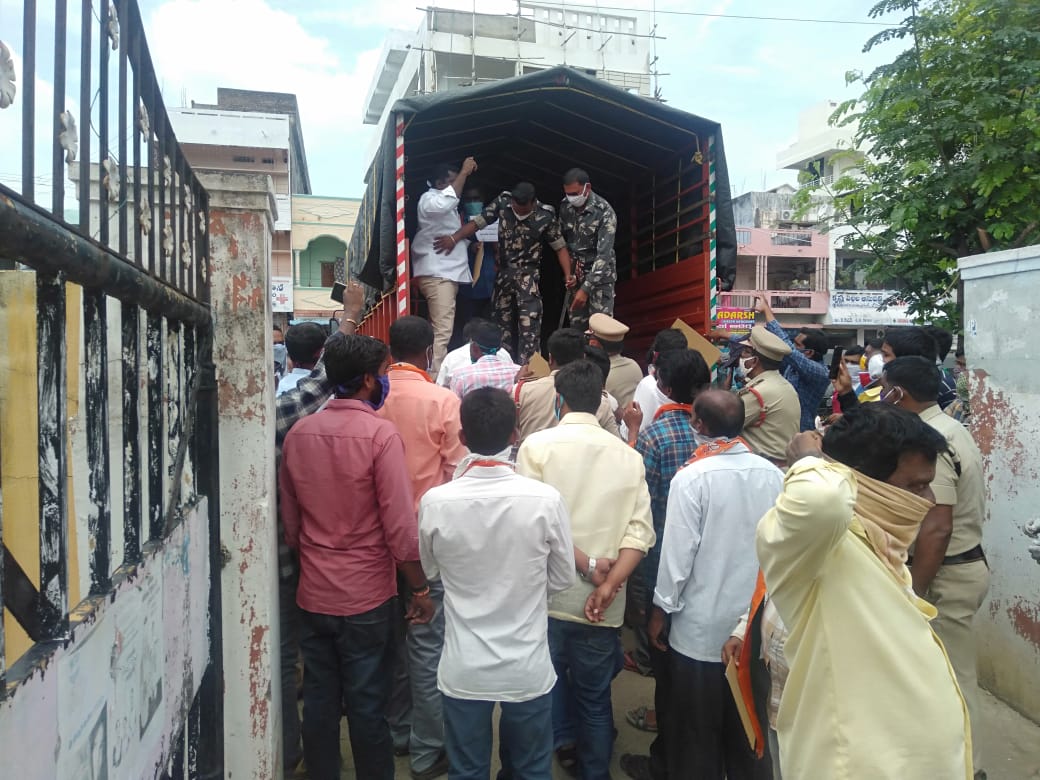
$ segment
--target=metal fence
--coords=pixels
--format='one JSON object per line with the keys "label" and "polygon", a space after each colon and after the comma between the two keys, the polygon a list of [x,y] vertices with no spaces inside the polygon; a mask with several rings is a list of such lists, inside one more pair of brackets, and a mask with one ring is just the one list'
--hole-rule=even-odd
{"label": "metal fence", "polygon": [[[8,38],[0,55],[18,54],[22,63],[11,105],[21,107],[21,186],[0,186],[0,262],[9,272],[35,273],[38,388],[39,478],[39,588],[5,546],[0,553],[0,602],[36,644],[8,669],[4,669],[3,622],[0,618],[0,695],[17,696],[18,685],[70,638],[69,575],[69,471],[68,374],[70,350],[79,353],[66,328],[68,283],[82,287],[83,427],[86,444],[89,596],[75,611],[76,617],[133,573],[143,554],[159,545],[199,496],[209,497],[210,571],[210,663],[173,761],[192,776],[213,773],[221,764],[219,533],[216,404],[208,278],[208,199],[174,137],[149,53],[137,0],[54,0],[45,17],[53,20],[53,40],[38,33],[39,3],[24,0],[20,41]],[[112,386],[121,388],[121,427],[110,420]],[[53,100],[38,102],[36,77],[53,81]],[[112,506],[113,473],[123,478],[121,506]],[[109,309],[119,308],[119,334],[109,335]],[[0,113],[0,126],[8,143],[16,137]],[[109,377],[109,365],[121,363],[121,377]],[[79,217],[65,220],[76,198]],[[110,343],[120,345],[118,355],[109,355]]]}

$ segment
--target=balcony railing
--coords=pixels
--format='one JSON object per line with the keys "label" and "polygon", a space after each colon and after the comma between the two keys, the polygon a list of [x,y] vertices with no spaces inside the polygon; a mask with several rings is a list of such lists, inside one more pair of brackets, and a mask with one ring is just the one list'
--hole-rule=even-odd
{"label": "balcony railing", "polygon": [[776,230],[771,232],[770,238],[772,246],[803,246],[807,247],[812,246],[814,233],[811,231]]}
{"label": "balcony railing", "polygon": [[814,229],[778,229],[742,227],[736,229],[738,250],[738,254],[742,255],[792,257],[827,257],[829,252],[829,238]]}
{"label": "balcony railing", "polygon": [[756,297],[761,294],[766,296],[771,309],[777,314],[824,314],[828,312],[829,292],[776,290],[760,291],[749,291],[736,290],[719,294],[719,306],[723,308],[750,309],[754,307]]}

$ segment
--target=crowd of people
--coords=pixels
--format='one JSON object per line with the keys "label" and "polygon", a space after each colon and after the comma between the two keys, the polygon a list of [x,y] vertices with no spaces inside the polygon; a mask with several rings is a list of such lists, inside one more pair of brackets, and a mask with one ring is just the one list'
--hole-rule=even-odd
{"label": "crowd of people", "polygon": [[[362,313],[362,288],[348,283],[338,332],[327,338],[320,327],[301,324],[277,333],[287,357],[276,400],[277,423],[284,758],[287,772],[302,764],[315,780],[340,777],[340,718],[345,714],[358,778],[393,778],[395,756],[409,756],[411,778],[489,778],[492,764],[493,712],[499,704],[499,778],[551,778],[553,765],[582,780],[609,779],[617,732],[610,689],[625,667],[654,676],[654,701],[625,714],[629,726],[656,732],[648,755],[620,754],[621,771],[634,779],[985,777],[971,726],[978,716],[972,619],[987,591],[989,571],[980,540],[984,501],[981,455],[964,425],[957,373],[941,368],[953,344],[951,335],[934,327],[901,327],[825,363],[830,346],[819,330],[803,329],[792,338],[762,298],[755,305],[764,322],[727,342],[720,364],[710,366],[679,329],[657,333],[643,368],[623,353],[628,327],[613,317],[613,261],[596,242],[613,231],[613,215],[580,170],[567,173],[560,218],[522,185],[481,207],[467,180],[476,163],[439,169],[418,208],[432,215],[429,232],[414,242],[430,317],[398,317],[385,342],[355,333]],[[532,371],[531,358],[540,354],[535,243],[555,249],[571,296],[571,327],[559,327],[547,340],[548,374]],[[500,232],[486,248],[498,264],[491,318],[470,317],[460,347],[448,351],[458,289],[483,274],[463,242],[494,221]],[[303,715],[297,709],[298,664],[302,656]],[[440,257],[450,257],[455,278],[440,275]],[[631,652],[622,649],[622,627],[629,627]]]}

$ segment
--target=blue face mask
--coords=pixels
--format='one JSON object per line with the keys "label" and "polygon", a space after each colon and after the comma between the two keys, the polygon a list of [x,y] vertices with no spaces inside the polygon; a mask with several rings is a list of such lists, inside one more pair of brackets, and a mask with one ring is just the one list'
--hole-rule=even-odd
{"label": "blue face mask", "polygon": [[564,402],[562,395],[557,394],[554,406],[554,415],[556,420],[559,421],[561,420],[562,410]]}
{"label": "blue face mask", "polygon": [[472,217],[479,215],[483,210],[483,205],[478,201],[471,202],[467,201],[463,205],[464,212],[467,216]]}
{"label": "blue face mask", "polygon": [[376,376],[380,387],[380,393],[376,398],[365,401],[372,409],[377,411],[382,408],[390,392],[390,382],[387,374]]}

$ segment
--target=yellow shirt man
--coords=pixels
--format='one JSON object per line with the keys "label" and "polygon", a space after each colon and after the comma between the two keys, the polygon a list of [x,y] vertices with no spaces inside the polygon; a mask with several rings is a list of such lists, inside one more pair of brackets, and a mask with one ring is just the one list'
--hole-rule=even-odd
{"label": "yellow shirt man", "polygon": [[764,516],[757,532],[757,550],[768,590],[790,633],[784,650],[790,669],[777,719],[784,780],[972,779],[971,741],[965,705],[945,651],[927,622],[936,616],[935,608],[913,594],[906,565],[883,561],[868,537],[867,488],[883,503],[883,513],[910,531],[907,546],[931,504],[912,493],[872,480],[843,466],[817,457],[806,457],[791,466],[775,508]]}

